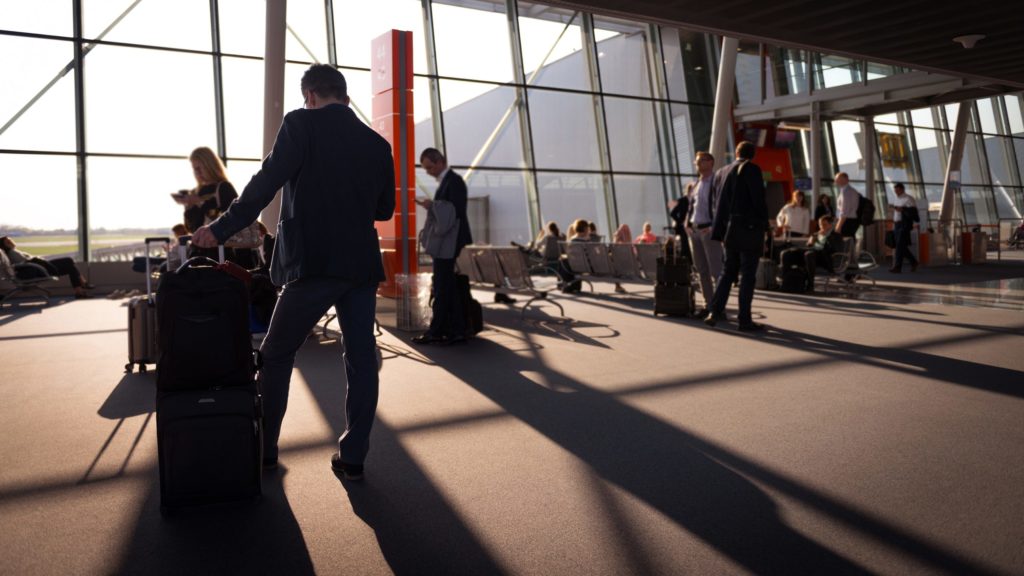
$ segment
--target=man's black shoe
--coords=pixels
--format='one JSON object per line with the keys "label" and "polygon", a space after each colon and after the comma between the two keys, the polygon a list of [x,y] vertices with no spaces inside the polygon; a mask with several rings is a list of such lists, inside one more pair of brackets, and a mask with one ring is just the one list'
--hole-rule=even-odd
{"label": "man's black shoe", "polygon": [[494,294],[494,302],[497,303],[511,304],[516,302],[517,300],[504,293],[498,292]]}
{"label": "man's black shoe", "polygon": [[443,344],[447,346],[452,345],[456,345],[468,343],[468,339],[464,336],[456,336],[444,340]]}
{"label": "man's black shoe", "polygon": [[749,332],[762,331],[765,329],[765,325],[754,322],[743,324],[739,324],[736,328],[740,331]]}
{"label": "man's black shoe", "polygon": [[713,327],[720,321],[725,319],[725,313],[718,313],[710,312],[704,320],[704,323],[709,326]]}
{"label": "man's black shoe", "polygon": [[694,317],[698,319],[704,320],[709,316],[710,312],[707,308],[702,308],[694,313]]}
{"label": "man's black shoe", "polygon": [[332,469],[340,479],[354,481],[358,481],[363,479],[363,465],[349,464],[340,460],[340,453],[336,452],[332,455],[331,464]]}
{"label": "man's black shoe", "polygon": [[412,338],[411,341],[416,344],[431,344],[443,342],[444,340],[443,338],[429,333],[425,333],[418,336]]}

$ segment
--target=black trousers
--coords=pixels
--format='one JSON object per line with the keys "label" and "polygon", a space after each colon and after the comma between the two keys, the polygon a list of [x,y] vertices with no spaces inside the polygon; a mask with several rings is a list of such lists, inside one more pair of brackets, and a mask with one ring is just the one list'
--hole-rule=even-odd
{"label": "black trousers", "polygon": [[916,266],[918,262],[909,249],[913,224],[901,221],[894,223],[894,233],[896,244],[893,268],[900,271],[904,259],[907,259],[912,265]]}
{"label": "black trousers", "polygon": [[455,258],[434,258],[432,283],[434,300],[432,311],[433,316],[428,331],[433,336],[450,338],[465,335],[464,303],[457,289],[455,274],[455,265],[460,249],[456,251]]}
{"label": "black trousers", "polygon": [[66,257],[47,260],[33,256],[28,262],[39,265],[46,269],[48,274],[52,276],[68,276],[72,287],[77,288],[83,285],[81,273],[77,268],[72,258]]}

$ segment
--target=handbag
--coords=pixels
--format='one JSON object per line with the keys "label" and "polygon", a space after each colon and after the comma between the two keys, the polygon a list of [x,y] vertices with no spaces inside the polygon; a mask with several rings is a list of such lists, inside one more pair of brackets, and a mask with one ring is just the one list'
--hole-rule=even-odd
{"label": "handbag", "polygon": [[[734,190],[730,205],[730,211],[723,242],[724,246],[728,249],[751,252],[758,252],[764,249],[764,237],[766,229],[766,223],[750,217],[744,214],[738,214],[733,211],[736,199],[736,190]],[[743,162],[736,171],[738,176],[747,162]]]}
{"label": "handbag", "polygon": [[885,231],[884,242],[885,246],[889,248],[896,248],[895,232],[893,230]]}
{"label": "handbag", "polygon": [[[260,247],[262,244],[262,239],[258,220],[253,222],[229,238],[224,242],[224,246],[228,248],[247,248],[251,249]],[[213,195],[207,195],[207,197],[216,196],[218,209],[221,204],[219,193],[220,183],[218,183]],[[205,219],[206,226],[216,219],[207,215]],[[220,214],[218,211],[218,218]]]}

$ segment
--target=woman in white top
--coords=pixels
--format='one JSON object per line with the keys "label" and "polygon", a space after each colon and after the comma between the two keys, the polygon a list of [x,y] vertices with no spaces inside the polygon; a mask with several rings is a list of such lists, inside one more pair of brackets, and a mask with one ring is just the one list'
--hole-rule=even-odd
{"label": "woman in white top", "polygon": [[810,212],[806,205],[806,201],[805,194],[800,190],[795,190],[792,195],[790,202],[783,206],[776,218],[777,226],[777,233],[782,235],[788,232],[788,237],[804,237],[809,234],[810,220]]}

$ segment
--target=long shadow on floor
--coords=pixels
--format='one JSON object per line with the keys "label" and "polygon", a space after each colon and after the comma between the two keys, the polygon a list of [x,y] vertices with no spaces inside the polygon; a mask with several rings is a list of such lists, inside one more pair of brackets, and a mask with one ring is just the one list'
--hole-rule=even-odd
{"label": "long shadow on floor", "polygon": [[[590,466],[600,477],[627,490],[715,549],[756,574],[866,574],[869,570],[792,528],[781,518],[773,500],[742,474],[737,469],[873,537],[880,543],[888,543],[918,562],[954,572],[986,574],[988,570],[941,548],[914,538],[883,522],[868,517],[811,489],[767,471],[744,458],[661,421],[565,375],[548,371],[561,393],[537,385],[519,373],[538,369],[537,362],[478,338],[459,357],[438,353],[434,359],[453,375]],[[495,366],[501,366],[501,377],[495,375]]]}
{"label": "long shadow on floor", "polygon": [[[395,574],[476,574],[499,575],[505,572],[445,499],[436,485],[417,464],[392,429],[378,418],[374,426],[366,480],[360,483],[342,482],[339,491],[344,490],[355,514],[374,530],[383,556]],[[344,428],[345,379],[339,345],[333,344],[308,344],[299,352],[298,367],[323,416],[339,434]]]}

